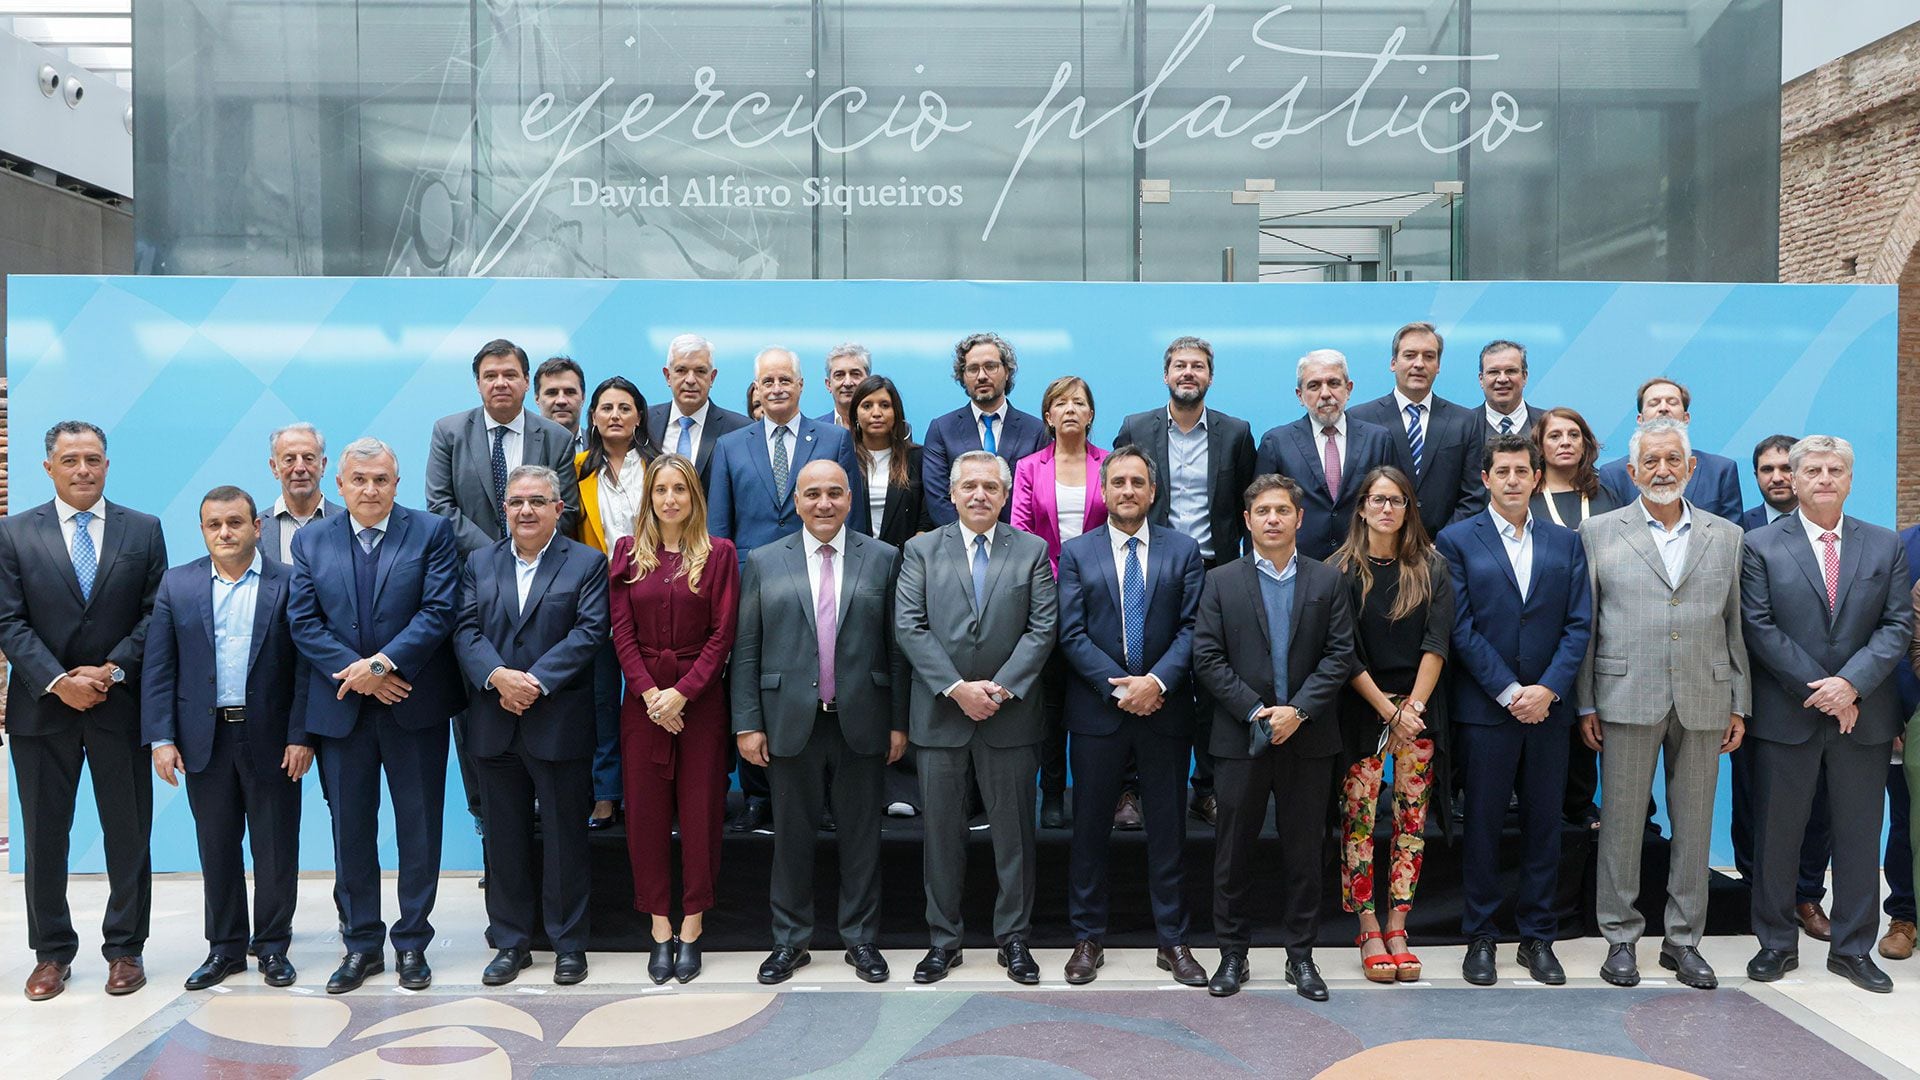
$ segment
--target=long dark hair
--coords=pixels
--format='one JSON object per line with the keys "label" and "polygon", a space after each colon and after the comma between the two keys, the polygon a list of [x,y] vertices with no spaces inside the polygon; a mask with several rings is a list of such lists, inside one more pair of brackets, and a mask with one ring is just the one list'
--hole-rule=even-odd
{"label": "long dark hair", "polygon": [[1393,466],[1377,466],[1365,474],[1346,538],[1331,559],[1337,569],[1358,579],[1362,604],[1373,583],[1372,566],[1368,559],[1370,526],[1365,518],[1366,501],[1376,483],[1381,480],[1390,481],[1405,500],[1404,516],[1396,539],[1395,556],[1400,568],[1398,591],[1388,617],[1393,620],[1405,619],[1428,601],[1431,584],[1428,571],[1436,550],[1422,523],[1414,485],[1404,472]]}
{"label": "long dark hair", "polygon": [[911,438],[912,428],[905,417],[903,400],[894,382],[885,376],[871,375],[857,386],[849,402],[848,421],[852,431],[856,457],[863,473],[871,467],[871,454],[866,445],[859,419],[859,409],[864,399],[873,394],[884,393],[890,398],[894,413],[894,422],[890,437],[889,485],[904,488],[910,483],[909,454],[914,445]]}
{"label": "long dark hair", "polygon": [[[1580,413],[1571,408],[1560,406],[1547,409],[1533,430],[1532,440],[1544,462],[1547,451],[1545,440],[1548,424],[1555,419],[1564,419],[1574,423],[1583,438],[1583,451],[1573,470],[1572,483],[1575,491],[1590,498],[1599,494],[1601,485],[1598,480],[1595,465],[1601,448],[1591,428]],[[1544,465],[1540,471],[1537,491],[1543,491],[1547,479]]]}
{"label": "long dark hair", "polygon": [[652,437],[648,421],[648,402],[636,385],[624,377],[615,375],[602,381],[593,391],[585,416],[587,428],[587,444],[586,455],[578,470],[579,479],[585,480],[605,466],[608,456],[600,434],[593,424],[593,415],[604,394],[610,390],[617,390],[628,394],[634,401],[637,412],[632,448],[637,451],[644,463],[651,462],[660,452]]}

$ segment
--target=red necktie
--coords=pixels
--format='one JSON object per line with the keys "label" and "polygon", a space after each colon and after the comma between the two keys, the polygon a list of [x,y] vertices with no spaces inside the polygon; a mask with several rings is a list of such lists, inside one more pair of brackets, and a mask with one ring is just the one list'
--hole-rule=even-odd
{"label": "red necktie", "polygon": [[1824,576],[1828,603],[1831,612],[1837,604],[1837,590],[1839,579],[1839,562],[1837,552],[1838,535],[1832,531],[1825,531],[1818,538],[1824,544],[1823,563]]}

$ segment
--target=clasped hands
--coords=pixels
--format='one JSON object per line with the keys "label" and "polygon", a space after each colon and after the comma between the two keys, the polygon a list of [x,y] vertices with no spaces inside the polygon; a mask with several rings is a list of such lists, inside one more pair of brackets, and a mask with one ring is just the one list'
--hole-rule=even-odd
{"label": "clasped hands", "polygon": [[1164,705],[1164,694],[1158,681],[1150,675],[1112,677],[1107,680],[1115,689],[1115,700],[1119,708],[1132,715],[1141,716],[1151,715]]}
{"label": "clasped hands", "polygon": [[[335,700],[343,700],[348,693],[352,692],[374,697],[384,704],[394,705],[408,697],[412,688],[411,684],[400,678],[394,670],[392,662],[383,654],[358,660],[330,676],[340,683]],[[374,675],[371,670],[372,662],[378,659],[389,669],[387,675]]]}
{"label": "clasped hands", "polygon": [[1812,708],[1832,716],[1838,721],[1840,733],[1846,734],[1852,731],[1859,717],[1858,692],[1848,680],[1839,676],[1830,676],[1805,684],[1814,691],[1802,702],[1803,707]]}
{"label": "clasped hands", "polygon": [[647,708],[649,719],[657,725],[672,734],[679,734],[684,728],[683,712],[688,699],[675,688],[642,690],[643,700]]}
{"label": "clasped hands", "polygon": [[1388,742],[1385,748],[1386,753],[1393,753],[1406,748],[1426,730],[1424,715],[1427,706],[1424,701],[1406,697],[1395,710],[1382,716],[1383,725],[1389,728]]}
{"label": "clasped hands", "polygon": [[66,706],[77,711],[85,711],[103,702],[112,686],[111,665],[80,665],[69,670],[53,684],[53,692]]}
{"label": "clasped hands", "polygon": [[1557,697],[1552,691],[1543,685],[1536,684],[1522,687],[1513,697],[1507,706],[1509,712],[1523,724],[1537,724],[1544,720]]}
{"label": "clasped hands", "polygon": [[1003,703],[1011,699],[1013,695],[994,681],[984,680],[962,681],[954,687],[949,696],[962,710],[967,717],[976,722],[983,722],[995,715]]}
{"label": "clasped hands", "polygon": [[529,673],[503,667],[494,670],[489,677],[488,683],[499,696],[501,708],[517,716],[523,715],[542,695],[541,684]]}
{"label": "clasped hands", "polygon": [[1268,724],[1270,744],[1276,746],[1281,745],[1297,731],[1302,722],[1297,709],[1289,705],[1261,707],[1255,714],[1256,719],[1265,719]]}

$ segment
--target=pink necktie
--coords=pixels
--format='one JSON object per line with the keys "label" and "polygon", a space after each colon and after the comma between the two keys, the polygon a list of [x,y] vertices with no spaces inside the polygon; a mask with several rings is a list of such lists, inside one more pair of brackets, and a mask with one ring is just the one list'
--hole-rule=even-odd
{"label": "pink necktie", "polygon": [[816,605],[816,621],[818,633],[819,697],[823,702],[834,702],[836,698],[834,663],[835,644],[837,640],[837,607],[833,560],[834,550],[830,545],[823,545],[820,550],[822,563],[820,590]]}
{"label": "pink necktie", "polygon": [[1323,462],[1329,496],[1333,500],[1337,502],[1341,483],[1341,463],[1337,446],[1337,426],[1329,425],[1321,430],[1326,439]]}
{"label": "pink necktie", "polygon": [[1824,577],[1830,612],[1835,608],[1837,601],[1837,588],[1839,580],[1839,565],[1837,553],[1837,533],[1827,530],[1818,537],[1824,545],[1823,561]]}

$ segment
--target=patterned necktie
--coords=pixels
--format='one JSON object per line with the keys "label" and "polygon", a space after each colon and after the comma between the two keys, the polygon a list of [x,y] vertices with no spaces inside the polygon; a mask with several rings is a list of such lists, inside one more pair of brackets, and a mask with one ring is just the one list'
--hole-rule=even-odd
{"label": "patterned necktie", "polygon": [[1341,472],[1342,464],[1340,458],[1337,441],[1338,428],[1333,425],[1327,425],[1321,430],[1326,439],[1323,461],[1323,465],[1330,499],[1338,501],[1342,476]]}
{"label": "patterned necktie", "polygon": [[72,520],[76,528],[71,553],[71,559],[83,600],[89,600],[97,571],[97,553],[88,527],[95,515],[90,511],[80,511],[73,515]]}
{"label": "patterned necktie", "polygon": [[784,503],[786,499],[790,468],[789,459],[786,444],[787,430],[785,426],[775,427],[772,455],[772,469],[777,500]]}
{"label": "patterned necktie", "polygon": [[1511,416],[1503,416],[1499,425],[1498,430],[1501,435],[1507,435],[1512,433],[1513,425]]}
{"label": "patterned necktie", "polygon": [[[504,440],[508,430],[505,425],[497,425],[492,429],[494,436],[491,453],[491,471],[497,509],[504,504],[508,472],[504,450]],[[501,526],[501,536],[505,535],[504,510],[498,515]]]}
{"label": "patterned necktie", "polygon": [[1123,615],[1125,638],[1124,646],[1129,675],[1143,674],[1143,643],[1146,608],[1143,573],[1138,559],[1139,537],[1131,537],[1126,542],[1127,551],[1122,578]]}
{"label": "patterned necktie", "polygon": [[996,414],[988,414],[981,415],[981,421],[983,428],[982,440],[984,449],[990,453],[997,453],[997,441],[994,431],[994,425],[998,418]]}
{"label": "patterned necktie", "polygon": [[691,458],[692,452],[691,431],[695,421],[692,417],[682,416],[678,422],[680,430],[676,442],[675,453],[681,456]]}
{"label": "patterned necktie", "polygon": [[1823,570],[1829,610],[1833,611],[1837,603],[1837,591],[1839,580],[1839,561],[1837,551],[1838,534],[1832,531],[1825,531],[1817,538],[1824,544],[1823,561]]}
{"label": "patterned necktie", "polygon": [[819,696],[822,701],[831,702],[836,700],[834,661],[835,646],[837,639],[837,599],[833,557],[835,553],[832,545],[823,545],[820,550],[821,564],[819,596],[816,601],[816,617],[818,644]]}
{"label": "patterned necktie", "polygon": [[1426,406],[1418,404],[1409,404],[1405,408],[1408,423],[1407,434],[1413,464],[1416,474],[1422,472],[1424,443],[1422,423],[1422,412]]}
{"label": "patterned necktie", "polygon": [[974,550],[971,567],[972,579],[977,611],[984,607],[988,561],[988,555],[985,536],[976,536],[973,542]]}
{"label": "patterned necktie", "polygon": [[372,554],[380,537],[380,531],[372,527],[367,527],[359,531],[358,536],[364,554]]}

